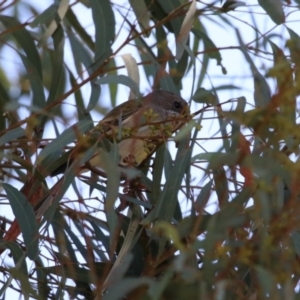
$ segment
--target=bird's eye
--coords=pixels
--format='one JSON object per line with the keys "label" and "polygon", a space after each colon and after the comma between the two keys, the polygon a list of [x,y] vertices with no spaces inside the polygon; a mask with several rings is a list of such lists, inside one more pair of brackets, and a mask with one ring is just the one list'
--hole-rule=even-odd
{"label": "bird's eye", "polygon": [[173,105],[175,109],[179,110],[180,108],[181,110],[181,106],[182,107],[180,102],[176,101],[174,101]]}

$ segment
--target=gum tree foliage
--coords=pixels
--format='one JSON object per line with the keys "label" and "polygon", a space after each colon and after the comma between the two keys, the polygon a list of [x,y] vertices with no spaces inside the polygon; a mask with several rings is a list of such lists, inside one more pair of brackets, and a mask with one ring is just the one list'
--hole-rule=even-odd
{"label": "gum tree foliage", "polygon": [[[188,299],[298,299],[300,268],[300,206],[298,202],[300,194],[299,133],[297,99],[300,92],[300,54],[299,9],[300,1],[260,1],[251,3],[239,1],[131,0],[126,1],[94,0],[76,1],[60,0],[41,6],[38,1],[2,1],[0,5],[1,40],[0,90],[1,224],[1,268],[0,291],[1,299],[12,294],[34,299]],[[64,152],[83,140],[85,132],[116,104],[158,88],[180,93],[189,101],[194,118],[171,141],[160,148],[134,180],[120,180],[118,172],[113,171],[100,175],[93,171],[81,174],[68,169],[57,185],[58,177],[51,179],[48,174],[60,164]],[[115,168],[116,147],[103,150],[110,171]],[[81,161],[87,160],[88,150],[80,154]]]}

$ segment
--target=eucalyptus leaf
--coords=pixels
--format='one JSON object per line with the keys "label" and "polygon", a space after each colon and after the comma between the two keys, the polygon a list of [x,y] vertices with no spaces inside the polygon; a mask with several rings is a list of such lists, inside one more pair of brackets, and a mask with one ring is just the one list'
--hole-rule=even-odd
{"label": "eucalyptus leaf", "polygon": [[14,187],[5,183],[0,184],[4,189],[14,214],[22,232],[25,244],[27,248],[27,254],[30,259],[34,260],[38,253],[38,228],[36,219],[35,214],[31,205],[29,205],[28,201],[23,194]]}

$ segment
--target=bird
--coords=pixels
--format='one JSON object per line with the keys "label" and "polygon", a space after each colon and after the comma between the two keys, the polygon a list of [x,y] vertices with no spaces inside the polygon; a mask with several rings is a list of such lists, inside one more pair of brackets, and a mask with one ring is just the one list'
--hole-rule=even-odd
{"label": "bird", "polygon": [[[189,107],[187,102],[178,95],[172,92],[163,90],[155,90],[140,99],[131,99],[115,107],[93,128],[86,133],[84,137],[74,148],[69,151],[67,160],[49,175],[55,176],[65,171],[68,166],[85,151],[96,144],[95,152],[89,162],[90,166],[102,169],[104,163],[99,150],[102,147],[107,147],[108,143],[116,142],[118,146],[119,160],[119,165],[122,169],[130,167],[139,168],[143,166],[157,149],[162,144],[167,141],[170,136],[184,125],[189,119]],[[80,173],[86,171],[86,167],[82,167]]]}
{"label": "bird", "polygon": [[[55,176],[61,173],[64,173],[67,168],[73,165],[83,152],[91,148],[95,148],[95,152],[89,162],[90,166],[103,169],[103,161],[101,154],[100,148],[105,147],[112,142],[117,143],[119,155],[119,166],[121,170],[129,167],[141,168],[161,145],[168,140],[171,135],[187,123],[192,117],[189,111],[189,107],[186,101],[175,93],[163,90],[155,90],[140,99],[131,99],[117,106],[113,109],[93,128],[86,133],[83,137],[79,139],[76,145],[66,153],[66,159],[61,160],[62,164],[49,174]],[[40,185],[39,193],[35,193],[29,197],[29,203],[32,204],[36,214],[36,218],[40,219],[51,204],[56,195],[59,191],[64,180],[64,175],[50,190],[45,191],[43,185]],[[20,232],[16,219],[3,238],[6,241],[14,241]],[[33,177],[26,182],[22,190],[23,193],[28,196],[37,178]],[[79,173],[86,171],[86,166],[81,166]]]}

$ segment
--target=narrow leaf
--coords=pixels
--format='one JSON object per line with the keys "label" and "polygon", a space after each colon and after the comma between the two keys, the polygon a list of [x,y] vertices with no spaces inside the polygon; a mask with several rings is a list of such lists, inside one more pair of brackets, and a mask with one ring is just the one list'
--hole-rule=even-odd
{"label": "narrow leaf", "polygon": [[64,33],[62,28],[61,27],[56,30],[57,31],[53,34],[54,50],[52,62],[53,65],[52,70],[52,76],[51,85],[49,91],[49,95],[47,99],[47,103],[49,104],[56,100],[59,94],[63,82],[64,76]]}
{"label": "narrow leaf", "polygon": [[196,11],[196,1],[192,0],[190,7],[187,12],[182,25],[178,36],[176,40],[176,59],[178,60],[182,57],[184,50],[183,44],[185,46],[188,40],[189,34],[193,25],[193,22]]}
{"label": "narrow leaf", "polygon": [[69,1],[71,0],[61,0],[57,8],[57,15],[59,18],[59,20],[53,19],[47,28],[40,40],[38,46],[39,47],[46,43],[47,39],[54,34],[61,22],[65,16],[69,7]]}
{"label": "narrow leaf", "polygon": [[32,103],[33,105],[42,108],[44,108],[46,104],[44,91],[43,87],[43,83],[38,71],[32,63],[27,57],[20,53],[20,56],[27,71],[27,76],[28,76],[33,94],[33,98]]}
{"label": "narrow leaf", "polygon": [[141,97],[137,83],[127,76],[123,75],[109,75],[96,80],[96,82],[94,83],[101,84],[108,84],[112,83],[121,84],[128,86],[133,92],[136,95],[138,95],[138,97]]}
{"label": "narrow leaf", "polygon": [[213,180],[210,180],[209,182],[205,184],[201,190],[195,202],[196,209],[200,214],[202,209],[204,208],[206,204],[209,199],[211,193],[212,183],[213,185]]}
{"label": "narrow leaf", "polygon": [[14,214],[20,227],[22,234],[23,234],[24,242],[27,248],[28,257],[33,260],[34,260],[38,252],[38,226],[36,220],[35,214],[32,207],[27,200],[24,195],[11,185],[5,183],[1,183],[6,193]]}
{"label": "narrow leaf", "polygon": [[253,61],[248,53],[247,49],[244,44],[238,29],[236,31],[241,50],[250,66],[253,75],[254,83],[254,98],[256,107],[263,107],[267,105],[270,102],[271,98],[271,94],[270,89],[264,77],[260,74]]}
{"label": "narrow leaf", "polygon": [[0,138],[0,146],[1,146],[8,142],[12,141],[25,135],[25,130],[23,128],[19,127],[14,129],[13,129],[7,132],[2,136]]}
{"label": "narrow leaf", "polygon": [[285,22],[285,16],[282,5],[282,1],[280,0],[258,0],[259,5],[263,8],[270,17],[274,23],[278,25],[281,24]]}
{"label": "narrow leaf", "polygon": [[[129,2],[131,5],[138,21],[143,30],[149,28],[149,24],[150,20],[148,10],[144,0],[129,0]],[[149,33],[145,35],[148,36],[149,36],[150,32]]]}
{"label": "narrow leaf", "polygon": [[193,27],[192,31],[197,38],[202,40],[204,44],[206,53],[209,57],[209,58],[218,60],[217,61],[217,65],[221,65],[222,58],[220,53],[218,49],[211,39],[210,39],[206,33],[198,29],[194,28]]}
{"label": "narrow leaf", "polygon": [[[27,57],[30,62],[34,67],[38,74],[41,80],[42,76],[42,67],[39,54],[36,46],[32,37],[28,31],[14,18],[12,17],[1,15],[0,20],[8,30],[8,33],[11,33],[23,49],[26,54]],[[14,30],[10,29],[14,28]],[[2,32],[2,36],[3,38],[3,34]]]}
{"label": "narrow leaf", "polygon": [[19,269],[24,275],[28,276],[28,270],[26,261],[23,256],[24,254],[23,250],[20,247],[17,243],[13,242],[0,242],[0,247],[3,249],[8,248],[10,251],[12,255],[15,265],[20,264]]}
{"label": "narrow leaf", "polygon": [[[139,89],[140,81],[139,71],[136,60],[134,58],[131,54],[126,54],[122,55],[123,62],[124,61],[128,76],[130,78],[135,82]],[[139,95],[134,93],[131,89],[129,99],[137,98]]]}
{"label": "narrow leaf", "polygon": [[102,1],[95,0],[91,0],[90,3],[92,11],[92,15],[95,26],[95,55],[94,60],[95,64],[95,68],[101,66],[104,61],[108,58],[111,53],[111,44],[115,37],[115,20],[114,15],[111,4],[109,0],[100,0]]}
{"label": "narrow leaf", "polygon": [[41,151],[39,155],[39,159],[43,159],[48,155],[54,152],[63,150],[64,146],[74,141],[78,136],[78,134],[82,134],[86,132],[90,127],[92,125],[92,121],[82,120],[67,129],[58,137],[50,143]]}

